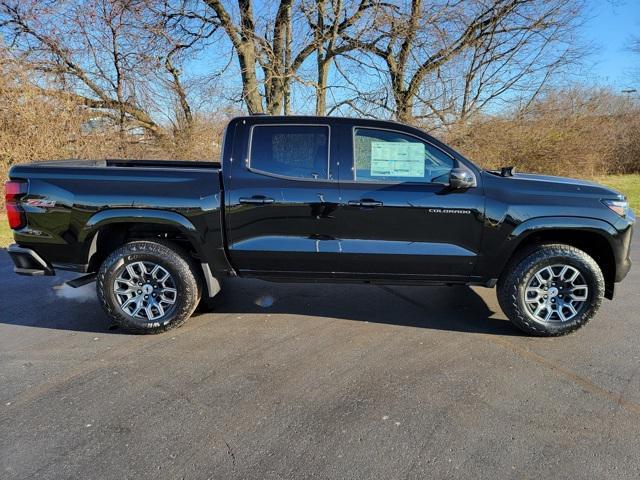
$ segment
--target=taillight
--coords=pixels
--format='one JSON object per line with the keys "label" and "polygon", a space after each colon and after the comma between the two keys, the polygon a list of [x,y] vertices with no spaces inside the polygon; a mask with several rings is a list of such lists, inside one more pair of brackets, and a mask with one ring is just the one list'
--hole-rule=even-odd
{"label": "taillight", "polygon": [[24,213],[18,204],[18,199],[22,196],[27,193],[27,183],[23,181],[13,180],[5,182],[5,205],[10,228],[15,229],[19,229],[26,225],[26,218]]}

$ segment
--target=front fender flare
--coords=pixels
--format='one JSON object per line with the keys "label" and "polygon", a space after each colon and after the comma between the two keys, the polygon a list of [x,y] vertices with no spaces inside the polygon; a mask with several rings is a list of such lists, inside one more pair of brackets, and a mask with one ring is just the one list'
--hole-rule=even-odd
{"label": "front fender flare", "polygon": [[501,273],[516,250],[527,238],[539,232],[562,231],[586,231],[595,233],[604,238],[616,256],[616,240],[618,233],[614,226],[603,220],[585,217],[556,216],[537,217],[524,221],[516,226],[507,234],[502,243],[491,249],[494,253],[485,257],[482,266],[479,270],[485,269],[487,272],[491,272],[491,277],[497,278]]}
{"label": "front fender flare", "polygon": [[538,217],[527,220],[523,222],[514,228],[507,238],[507,242],[511,242],[515,241],[516,244],[533,233],[544,230],[587,230],[602,234],[606,236],[614,236],[618,233],[613,225],[603,220],[585,217],[571,217],[557,216],[555,217]]}

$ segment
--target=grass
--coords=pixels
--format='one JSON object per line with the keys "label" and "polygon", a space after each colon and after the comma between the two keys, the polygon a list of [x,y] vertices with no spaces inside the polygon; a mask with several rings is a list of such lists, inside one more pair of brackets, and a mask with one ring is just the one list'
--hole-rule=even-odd
{"label": "grass", "polygon": [[[627,196],[633,209],[640,214],[640,174],[632,174],[630,175],[613,175],[600,177],[596,177],[595,181],[614,188]],[[13,236],[7,222],[5,213],[0,208],[0,248],[4,248],[13,242]]]}
{"label": "grass", "polygon": [[6,247],[13,242],[13,236],[6,219],[6,214],[0,208],[0,215],[3,215],[0,218],[0,248]]}
{"label": "grass", "polygon": [[629,175],[613,175],[595,178],[598,182],[611,187],[625,194],[629,200],[631,206],[635,212],[640,212],[640,174],[631,174]]}

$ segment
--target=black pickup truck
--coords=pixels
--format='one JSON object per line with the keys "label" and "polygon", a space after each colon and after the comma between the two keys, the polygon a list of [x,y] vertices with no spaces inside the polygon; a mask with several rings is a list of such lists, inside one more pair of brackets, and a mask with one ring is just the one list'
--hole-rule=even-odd
{"label": "black pickup truck", "polygon": [[18,274],[52,276],[57,268],[85,273],[74,285],[96,280],[98,299],[111,319],[134,331],[154,333],[176,327],[188,319],[202,297],[216,296],[224,276],[254,277],[275,281],[353,282],[415,285],[450,284],[496,286],[500,305],[513,324],[533,335],[561,335],[575,330],[594,317],[604,297],[613,298],[615,283],[621,281],[630,269],[629,249],[635,217],[622,194],[594,183],[556,177],[514,173],[512,169],[484,171],[446,145],[418,129],[395,122],[346,118],[251,116],[232,119],[225,132],[221,163],[177,161],[62,161],[13,166],[6,187],[6,208],[16,243],[8,248]]}

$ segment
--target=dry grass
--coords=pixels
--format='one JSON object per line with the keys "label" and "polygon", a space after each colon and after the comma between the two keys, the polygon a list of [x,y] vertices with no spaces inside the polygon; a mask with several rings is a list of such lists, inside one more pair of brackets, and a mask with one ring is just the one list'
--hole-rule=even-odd
{"label": "dry grass", "polygon": [[[482,116],[462,122],[448,129],[443,136],[446,141],[482,166],[489,168],[513,165],[519,170],[582,177],[640,172],[640,105],[629,98],[616,95],[607,90],[576,90],[557,91],[524,110],[498,116]],[[191,128],[167,126],[161,138],[143,134],[137,129],[124,133],[120,132],[106,113],[79,106],[57,89],[55,96],[33,84],[34,73],[0,55],[0,180],[5,180],[11,165],[45,159],[147,158],[160,159],[217,159],[222,131],[231,113],[197,114]]]}
{"label": "dry grass", "polygon": [[520,112],[505,116],[479,118],[455,127],[448,132],[447,140],[470,158],[486,168],[514,165],[518,170],[576,177],[590,177],[607,174],[620,174],[640,172],[640,105],[633,103],[627,98],[617,96],[605,90],[578,90],[559,92],[539,102],[524,113]]}
{"label": "dry grass", "polygon": [[196,114],[192,126],[187,129],[168,125],[162,137],[154,137],[135,129],[122,133],[106,113],[79,106],[70,96],[66,96],[58,89],[54,95],[51,89],[45,91],[33,83],[33,74],[13,61],[0,55],[0,181],[4,181],[11,165],[48,159],[150,158],[155,159],[195,159],[210,160],[218,157],[221,134],[231,112],[222,112],[210,115]]}
{"label": "dry grass", "polygon": [[[0,248],[4,248],[13,242],[13,237],[11,229],[10,229],[6,218],[0,218]],[[0,212],[4,216],[4,212]]]}

